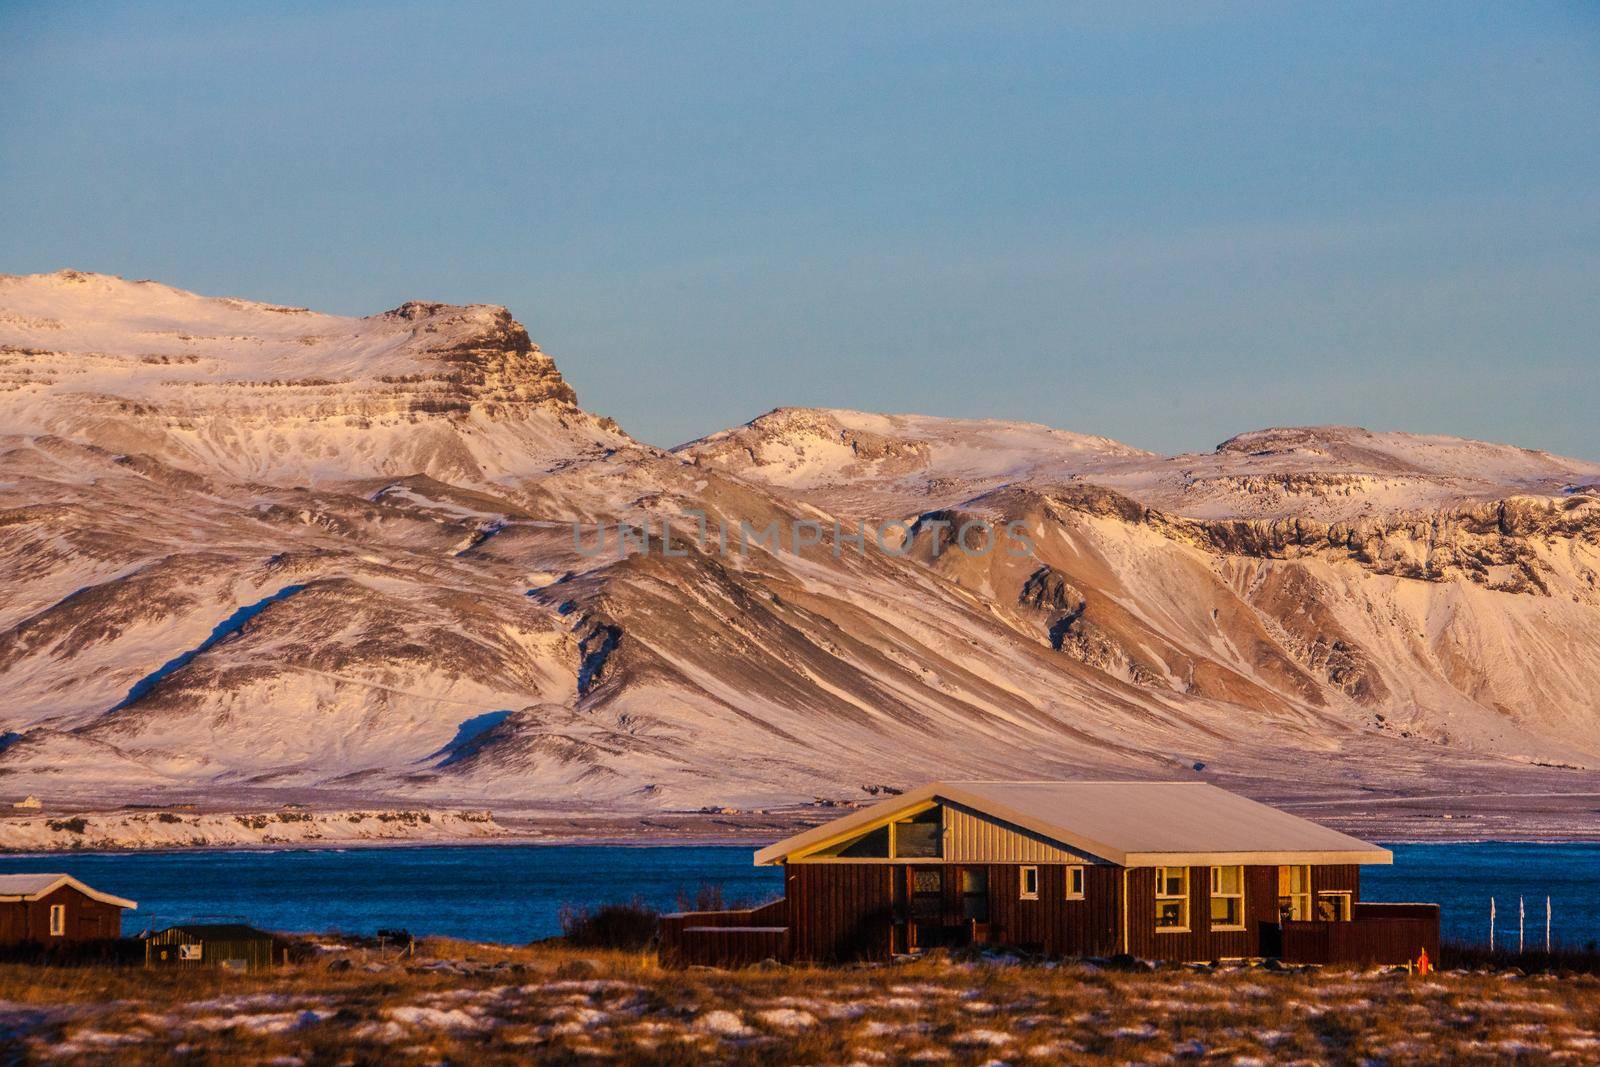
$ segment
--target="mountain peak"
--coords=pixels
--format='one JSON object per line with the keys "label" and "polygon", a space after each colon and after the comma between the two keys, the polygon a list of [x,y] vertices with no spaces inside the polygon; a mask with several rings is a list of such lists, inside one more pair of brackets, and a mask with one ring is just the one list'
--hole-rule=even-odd
{"label": "mountain peak", "polygon": [[505,307],[416,301],[362,319],[226,297],[208,297],[156,283],[70,270],[43,275],[0,276],[0,414],[14,430],[52,434],[122,452],[147,452],[177,466],[298,480],[414,473],[447,474],[467,480],[540,468],[546,461],[590,448],[632,444],[613,424],[582,411],[569,384]]}
{"label": "mountain peak", "polygon": [[1319,447],[1327,443],[1373,437],[1372,432],[1361,427],[1333,425],[1302,427],[1272,427],[1240,433],[1216,446],[1216,452],[1260,453],[1287,451]]}

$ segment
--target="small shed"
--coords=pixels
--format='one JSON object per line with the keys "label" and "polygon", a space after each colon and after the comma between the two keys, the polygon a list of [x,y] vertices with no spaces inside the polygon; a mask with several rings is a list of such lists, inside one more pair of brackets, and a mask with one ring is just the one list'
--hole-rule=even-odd
{"label": "small shed", "polygon": [[47,945],[115,939],[120,935],[122,910],[137,908],[134,901],[97,890],[65,873],[0,874],[0,945],[35,943]]}
{"label": "small shed", "polygon": [[274,963],[275,941],[272,934],[244,924],[225,923],[221,924],[188,924],[176,925],[145,936],[146,965],[153,967],[219,967],[231,970],[255,970],[270,967]]}

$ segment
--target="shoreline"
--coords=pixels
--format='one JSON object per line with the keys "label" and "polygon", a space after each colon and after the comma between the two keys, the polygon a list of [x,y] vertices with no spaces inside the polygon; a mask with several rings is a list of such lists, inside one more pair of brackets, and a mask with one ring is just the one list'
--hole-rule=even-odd
{"label": "shoreline", "polygon": [[[513,804],[491,809],[482,803],[391,806],[374,797],[303,796],[297,803],[274,803],[275,797],[193,800],[178,796],[135,804],[75,806],[67,797],[28,812],[0,810],[0,857],[170,852],[289,851],[389,848],[506,846],[745,848],[756,849],[861,807],[861,802],[799,804],[756,809],[616,810],[598,806],[573,807]],[[1298,797],[1284,804],[1285,810],[1360,839],[1402,846],[1436,844],[1600,845],[1596,791],[1507,791],[1463,795]]]}
{"label": "shoreline", "polygon": [[[107,848],[21,849],[0,848],[0,864],[12,859],[49,858],[72,856],[187,855],[233,853],[324,852],[469,848],[609,848],[642,850],[692,848],[756,849],[770,842],[763,838],[693,836],[667,841],[600,835],[580,835],[558,838],[549,835],[509,834],[497,837],[468,837],[455,840],[372,839],[344,841],[319,841]],[[1515,845],[1558,847],[1587,846],[1600,847],[1600,838],[1516,837],[1440,837],[1384,839],[1381,834],[1375,843],[1381,847]]]}

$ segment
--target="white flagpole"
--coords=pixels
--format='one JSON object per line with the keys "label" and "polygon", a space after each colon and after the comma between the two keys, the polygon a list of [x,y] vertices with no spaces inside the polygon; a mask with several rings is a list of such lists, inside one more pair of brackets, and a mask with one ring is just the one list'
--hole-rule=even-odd
{"label": "white flagpole", "polygon": [[1525,911],[1524,898],[1519,896],[1519,955],[1524,951],[1524,929]]}
{"label": "white flagpole", "polygon": [[1496,905],[1494,897],[1491,897],[1490,921],[1489,930],[1489,946],[1491,953],[1494,951],[1495,945]]}
{"label": "white flagpole", "polygon": [[1548,954],[1551,950],[1551,899],[1547,894],[1546,909],[1546,926],[1545,949]]}

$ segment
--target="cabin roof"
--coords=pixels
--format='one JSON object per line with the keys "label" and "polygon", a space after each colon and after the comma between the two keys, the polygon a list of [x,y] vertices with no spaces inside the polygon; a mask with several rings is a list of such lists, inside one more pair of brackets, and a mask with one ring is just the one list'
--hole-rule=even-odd
{"label": "cabin roof", "polygon": [[185,923],[175,925],[158,932],[154,936],[175,931],[203,940],[230,941],[272,940],[273,934],[241,923]]}
{"label": "cabin roof", "polygon": [[20,874],[0,875],[0,900],[27,901],[39,900],[63,886],[70,886],[90,898],[99,902],[127,909],[137,909],[134,901],[98,891],[70,875],[63,873],[28,873]]}
{"label": "cabin roof", "polygon": [[1030,831],[1071,849],[1123,866],[1309,863],[1390,864],[1393,855],[1387,850],[1281,810],[1198,781],[943,781],[931,783],[786,839],[755,853],[756,865],[780,863],[792,855],[893,817],[901,810],[940,801],[951,802]]}

